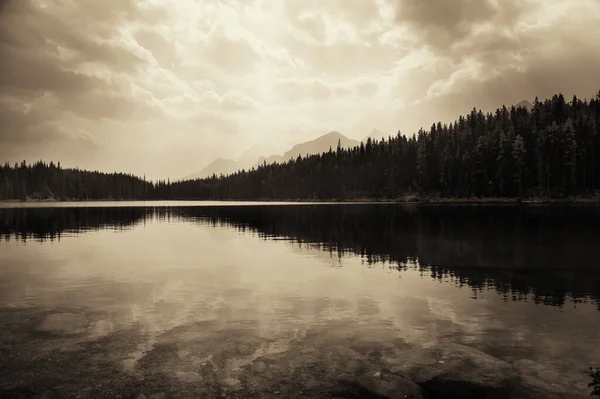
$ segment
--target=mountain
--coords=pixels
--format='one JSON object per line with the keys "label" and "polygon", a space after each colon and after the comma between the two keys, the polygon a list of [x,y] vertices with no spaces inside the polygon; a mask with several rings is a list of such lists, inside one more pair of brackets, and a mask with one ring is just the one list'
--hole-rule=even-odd
{"label": "mountain", "polygon": [[339,141],[343,149],[360,145],[360,142],[348,138],[335,130],[313,140],[295,145],[290,150],[285,152],[283,156],[277,155],[272,155],[268,157],[260,157],[258,161],[254,166],[256,167],[264,162],[270,164],[274,162],[281,163],[297,158],[298,155],[303,156],[310,154],[317,154],[328,151],[329,149],[336,150]]}
{"label": "mountain", "polygon": [[286,162],[299,156],[298,155],[304,156],[308,154],[317,154],[328,151],[329,148],[336,149],[339,141],[343,148],[353,147],[361,144],[356,140],[350,139],[336,131],[332,131],[316,139],[296,145],[290,150],[284,153],[282,162]]}
{"label": "mountain", "polygon": [[182,180],[188,180],[208,177],[213,175],[230,174],[238,170],[249,169],[252,167],[257,167],[265,162],[269,164],[276,162],[281,163],[297,158],[298,155],[304,156],[307,154],[316,154],[328,151],[329,148],[336,149],[339,141],[344,149],[360,145],[360,141],[350,139],[335,130],[313,140],[294,145],[290,150],[281,155],[259,156],[254,156],[257,152],[257,145],[252,147],[241,155],[239,160],[226,159],[220,158],[212,162],[199,172],[187,176]]}
{"label": "mountain", "polygon": [[242,153],[237,159],[240,164],[241,169],[247,169],[251,167],[256,164],[258,158],[264,158],[265,153],[273,153],[277,152],[276,147],[273,143],[265,142],[256,143]]}
{"label": "mountain", "polygon": [[381,131],[378,129],[374,128],[369,135],[363,138],[362,141],[364,144],[370,137],[373,141],[374,139],[381,140],[382,137],[386,137],[386,134]]}
{"label": "mountain", "polygon": [[214,173],[218,176],[222,174],[226,175],[234,172],[238,170],[240,165],[238,161],[230,159],[219,158],[208,165],[199,172],[187,176],[182,180],[190,180],[212,176]]}
{"label": "mountain", "polygon": [[273,162],[279,163],[283,162],[283,157],[279,155],[272,155],[268,157],[260,156],[257,161],[254,165],[255,167],[265,162],[268,164],[275,163]]}
{"label": "mountain", "polygon": [[529,110],[532,108],[532,104],[528,101],[527,100],[523,100],[515,105],[515,107],[523,107]]}

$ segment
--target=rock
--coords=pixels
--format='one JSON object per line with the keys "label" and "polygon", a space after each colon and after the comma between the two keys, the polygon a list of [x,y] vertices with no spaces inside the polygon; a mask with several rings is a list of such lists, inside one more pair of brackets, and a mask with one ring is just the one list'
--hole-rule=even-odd
{"label": "rock", "polygon": [[516,361],[512,364],[515,369],[522,373],[527,374],[537,375],[539,372],[547,369],[547,367],[543,365],[529,359],[521,359]]}
{"label": "rock", "polygon": [[40,331],[57,334],[79,334],[84,332],[89,322],[84,316],[76,313],[54,313],[46,317],[42,323],[38,326],[37,330]]}
{"label": "rock", "polygon": [[555,371],[546,369],[539,372],[537,376],[542,380],[550,384],[555,384],[562,381],[562,375]]}
{"label": "rock", "polygon": [[421,387],[413,382],[400,376],[385,370],[386,371],[373,372],[373,371],[363,374],[358,381],[359,385],[371,392],[389,399],[421,399],[426,397]]}
{"label": "rock", "polygon": [[570,398],[581,397],[581,393],[585,391],[585,381],[578,381],[583,384],[583,389],[579,387],[577,379],[573,380],[562,374],[550,369],[544,365],[528,359],[521,359],[516,361],[511,365],[521,374],[519,385],[515,393],[516,398]]}
{"label": "rock", "polygon": [[342,346],[332,346],[327,348],[323,348],[320,352],[320,359],[327,368],[327,372],[333,375],[349,374],[353,375],[365,372],[367,363],[361,354],[349,348]]}
{"label": "rock", "polygon": [[225,378],[221,381],[223,385],[224,385],[231,389],[240,389],[240,383],[241,381],[235,378],[230,377],[226,377],[228,378]]}
{"label": "rock", "polygon": [[504,398],[509,397],[518,380],[518,376],[515,370],[507,363],[471,347],[450,343],[445,343],[433,348],[410,348],[396,354],[397,358],[393,359],[386,359],[394,372],[418,384],[433,393],[444,397],[477,398]]}
{"label": "rock", "polygon": [[517,399],[523,398],[532,399],[541,399],[554,398],[558,399],[577,398],[581,398],[581,394],[576,394],[571,390],[559,385],[549,383],[533,376],[526,375],[521,377],[521,380],[518,387],[515,391],[513,397]]}
{"label": "rock", "polygon": [[199,374],[195,372],[188,372],[178,371],[180,372],[176,372],[176,375],[179,380],[186,383],[202,382],[203,381],[203,377]]}

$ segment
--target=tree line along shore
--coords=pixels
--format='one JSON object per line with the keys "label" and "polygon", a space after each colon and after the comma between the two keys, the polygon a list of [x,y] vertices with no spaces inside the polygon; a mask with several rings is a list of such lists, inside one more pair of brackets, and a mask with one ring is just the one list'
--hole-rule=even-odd
{"label": "tree line along shore", "polygon": [[561,93],[543,101],[536,98],[531,107],[503,107],[487,113],[475,109],[450,124],[434,123],[428,130],[422,129],[409,137],[400,133],[379,139],[370,139],[352,148],[344,148],[340,145],[323,153],[301,156],[284,163],[263,164],[258,167],[229,174],[201,179],[174,181],[167,180],[151,181],[129,174],[92,171],[61,167],[60,162],[6,163],[0,169],[0,200],[251,200],[274,201],[367,201],[497,203],[528,202],[598,202],[600,189],[600,92],[590,100],[574,97],[568,102]]}

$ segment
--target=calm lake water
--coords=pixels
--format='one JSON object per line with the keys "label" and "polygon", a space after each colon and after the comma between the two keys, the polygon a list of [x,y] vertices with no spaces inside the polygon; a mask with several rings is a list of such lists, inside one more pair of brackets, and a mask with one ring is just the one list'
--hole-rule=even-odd
{"label": "calm lake water", "polygon": [[591,206],[458,206],[375,204],[274,204],[88,203],[84,204],[0,205],[0,308],[0,397],[84,397],[369,397],[367,392],[340,386],[356,374],[387,365],[385,357],[409,347],[429,348],[452,343],[466,345],[506,362],[518,372],[520,396],[583,397],[589,395],[587,367],[600,364],[600,208]]}

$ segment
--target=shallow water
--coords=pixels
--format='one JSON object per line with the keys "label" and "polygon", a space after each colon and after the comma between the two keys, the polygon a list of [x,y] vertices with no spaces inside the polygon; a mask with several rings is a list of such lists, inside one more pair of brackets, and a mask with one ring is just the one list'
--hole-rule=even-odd
{"label": "shallow water", "polygon": [[[385,365],[384,355],[389,345],[430,347],[449,342],[465,344],[510,363],[525,377],[577,395],[588,394],[586,368],[600,362],[600,247],[600,210],[596,207],[534,206],[440,206],[376,204],[237,205],[127,204],[107,207],[97,203],[90,207],[51,206],[40,208],[0,208],[0,397],[51,397],[199,397],[324,397],[343,396],[332,375],[348,380],[357,372]],[[361,368],[344,369],[360,355]],[[347,392],[345,396],[362,395],[359,391]]]}

